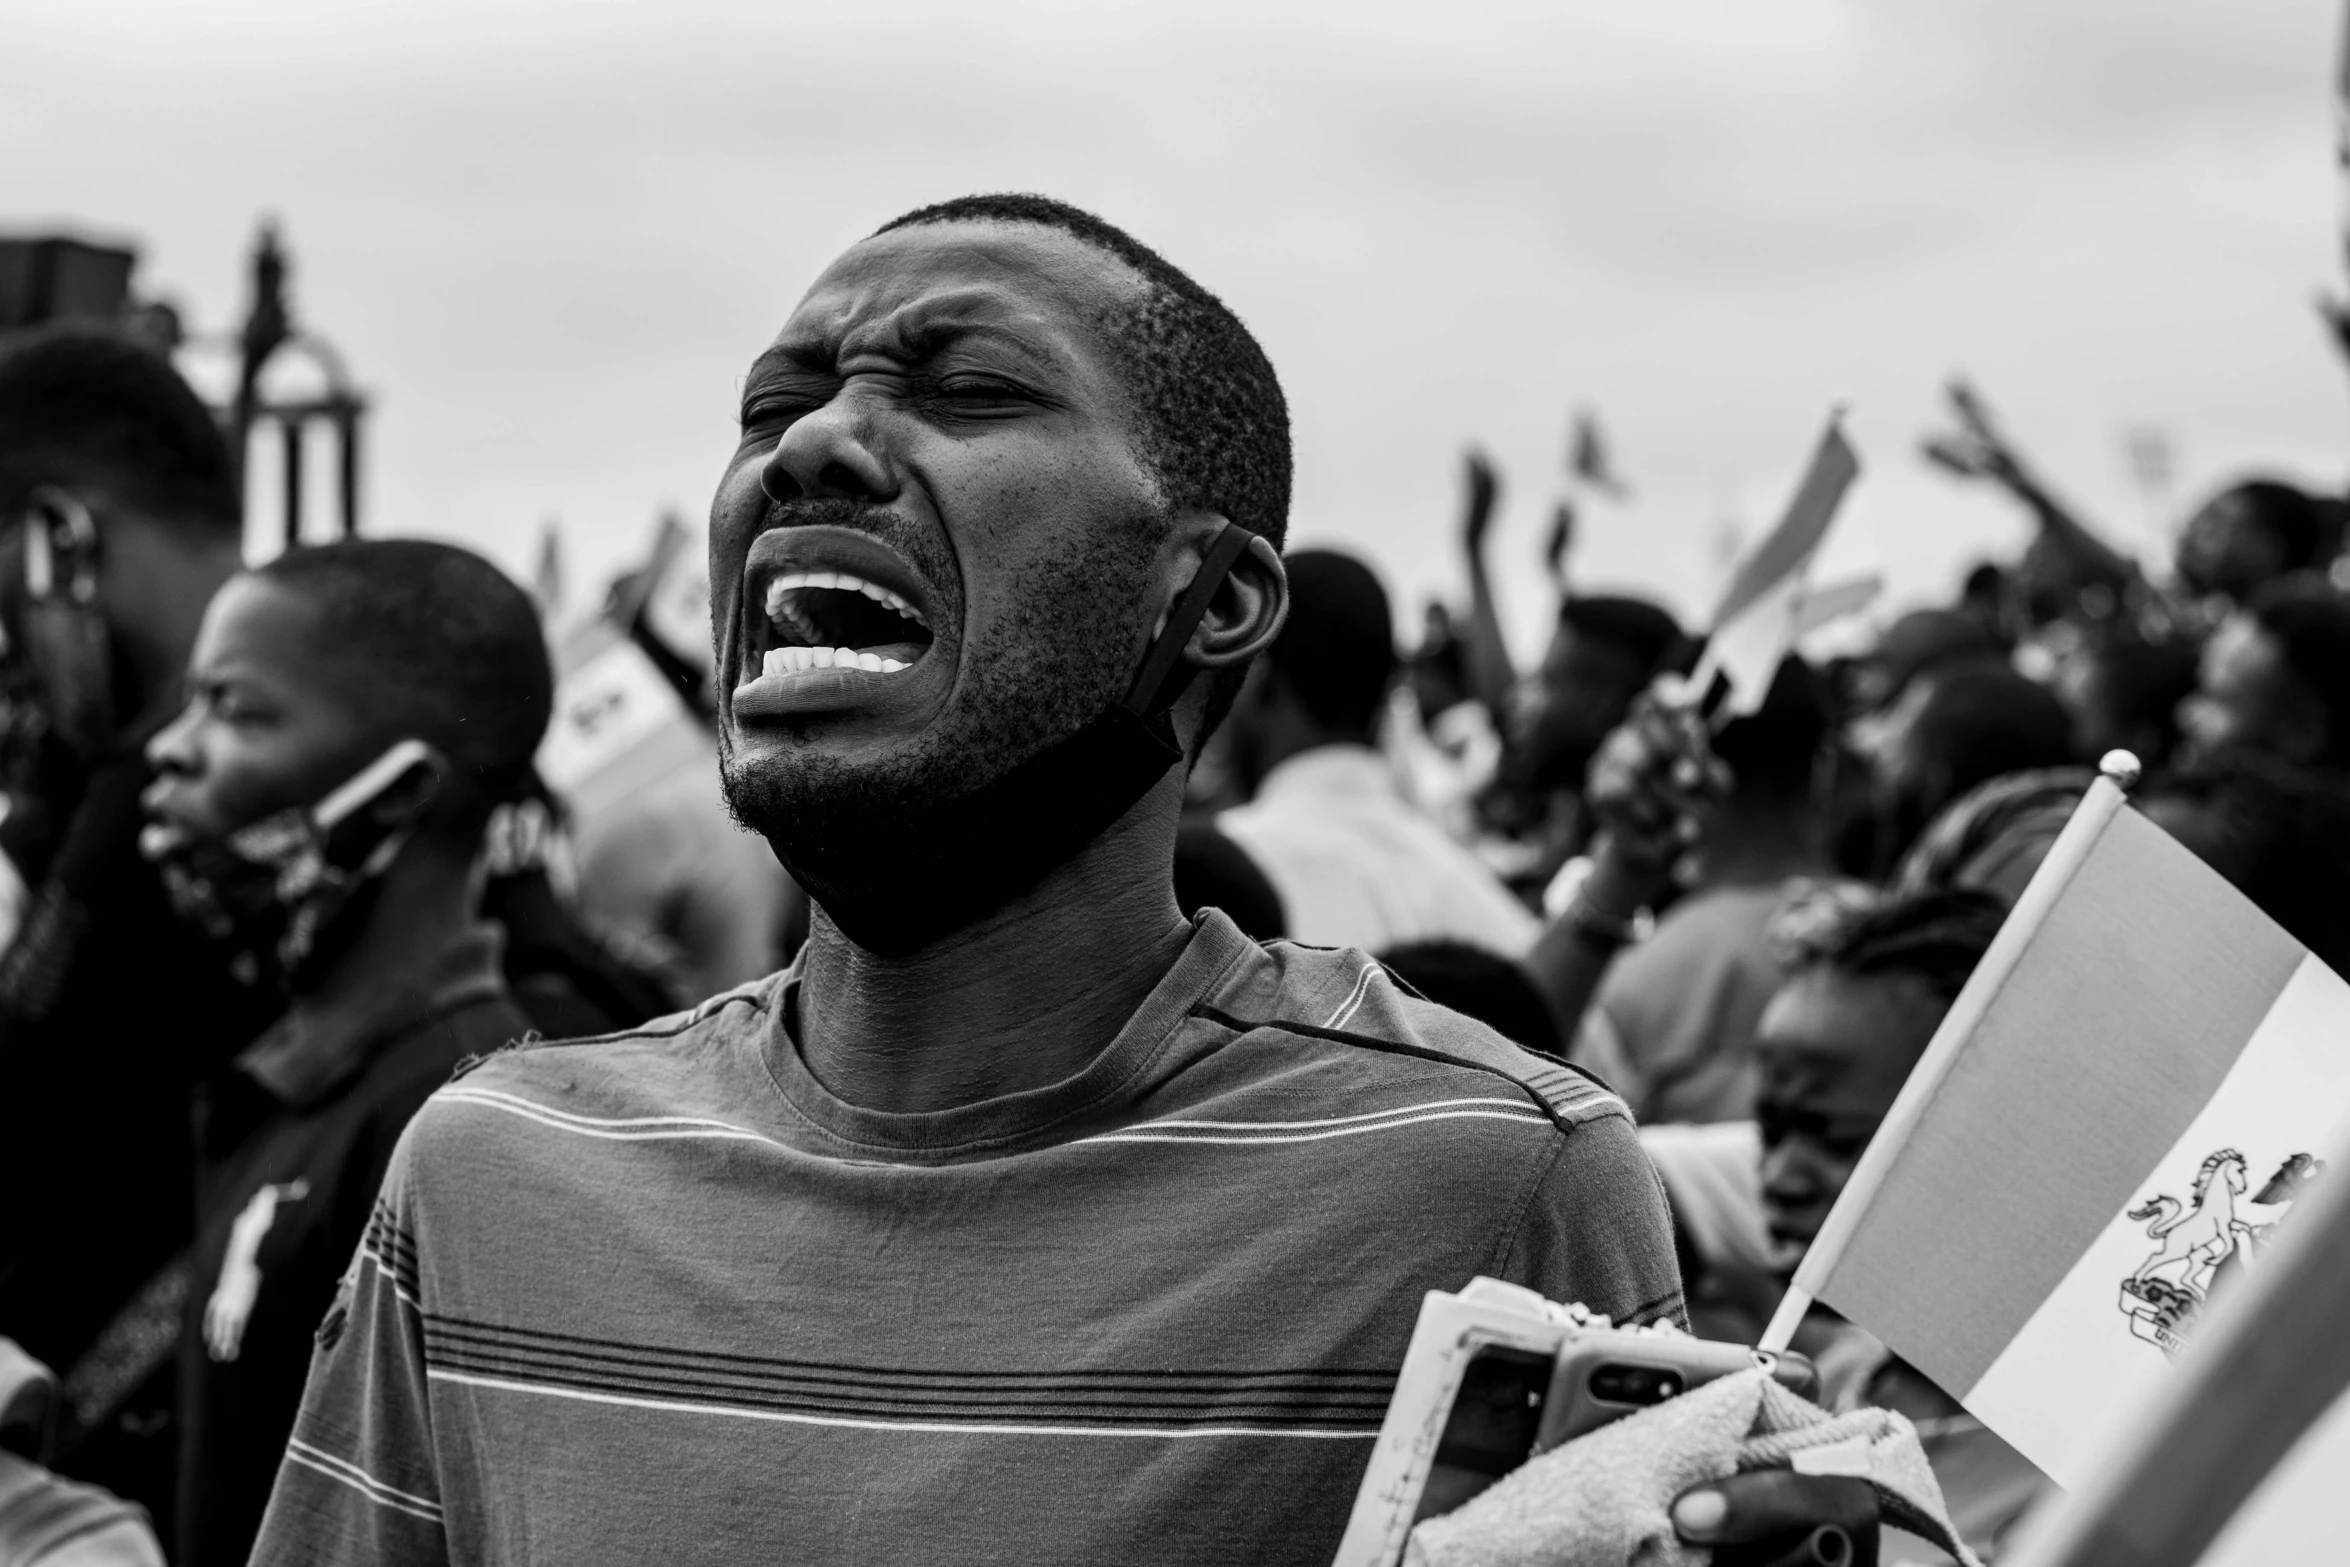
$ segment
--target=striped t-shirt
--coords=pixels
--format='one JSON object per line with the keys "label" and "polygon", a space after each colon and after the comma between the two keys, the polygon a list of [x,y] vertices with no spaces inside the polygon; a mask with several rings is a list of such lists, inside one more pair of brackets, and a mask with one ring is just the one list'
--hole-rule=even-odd
{"label": "striped t-shirt", "polygon": [[321,1332],[307,1393],[254,1562],[406,1563],[1326,1563],[1336,1545],[1424,1293],[1490,1273],[1631,1321],[1680,1312],[1664,1199],[1620,1102],[1585,1076],[1399,989],[1360,952],[1255,944],[1210,910],[1146,1002],[1083,1071],[1051,1087],[932,1114],[880,1114],[836,1099],[806,1069],[790,1030],[790,970],[633,1034],[500,1053],[429,1100],[396,1152],[375,1223]]}

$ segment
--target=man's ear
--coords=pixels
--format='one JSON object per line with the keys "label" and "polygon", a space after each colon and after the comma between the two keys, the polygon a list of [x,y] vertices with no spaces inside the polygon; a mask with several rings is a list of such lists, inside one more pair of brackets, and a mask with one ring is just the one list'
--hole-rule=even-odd
{"label": "man's ear", "polygon": [[[1285,621],[1288,609],[1288,587],[1280,556],[1269,541],[1255,536],[1230,568],[1185,647],[1186,660],[1212,671],[1247,661],[1272,643]],[[1179,524],[1182,555],[1188,557],[1189,570],[1184,580],[1195,574],[1226,522],[1211,512],[1184,517]]]}

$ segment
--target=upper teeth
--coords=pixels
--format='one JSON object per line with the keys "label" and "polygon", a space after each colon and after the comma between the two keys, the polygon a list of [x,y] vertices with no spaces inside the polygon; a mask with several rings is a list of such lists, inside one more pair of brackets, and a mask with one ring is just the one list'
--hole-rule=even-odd
{"label": "upper teeth", "polygon": [[825,588],[859,592],[924,627],[928,624],[916,609],[900,595],[882,586],[845,573],[827,572],[795,572],[781,575],[771,581],[766,591],[765,606],[770,619],[780,619],[785,611],[785,596],[796,588]]}
{"label": "upper teeth", "polygon": [[815,668],[854,668],[869,672],[892,673],[908,668],[907,664],[899,660],[845,648],[807,647],[786,647],[769,650],[763,656],[762,675],[774,675]]}

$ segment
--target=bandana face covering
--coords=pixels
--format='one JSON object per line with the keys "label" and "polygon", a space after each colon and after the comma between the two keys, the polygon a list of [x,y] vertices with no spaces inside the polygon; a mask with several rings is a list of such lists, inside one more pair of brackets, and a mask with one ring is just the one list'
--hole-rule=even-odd
{"label": "bandana face covering", "polygon": [[1151,649],[1126,697],[1077,731],[974,791],[917,811],[882,819],[794,820],[769,839],[783,865],[853,942],[878,956],[904,957],[998,909],[1074,856],[1135,804],[1183,755],[1167,715],[1194,678],[1179,657],[1228,572],[1257,536],[1227,523]]}
{"label": "bandana face covering", "polygon": [[[313,807],[280,810],[218,838],[201,837],[168,823],[152,823],[141,832],[140,851],[157,865],[177,914],[236,949],[232,965],[241,982],[256,984],[266,975],[282,989],[316,950],[321,935],[345,908],[392,864],[436,791],[443,763],[423,741],[401,741]],[[428,784],[396,821],[385,823],[361,817],[362,810],[389,790],[422,772]]]}

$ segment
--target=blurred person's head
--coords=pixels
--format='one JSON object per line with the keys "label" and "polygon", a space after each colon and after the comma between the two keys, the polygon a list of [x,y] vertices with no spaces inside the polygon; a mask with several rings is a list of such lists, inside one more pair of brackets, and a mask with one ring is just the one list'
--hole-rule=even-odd
{"label": "blurred person's head", "polygon": [[2011,574],[2012,602],[2017,605],[2027,628],[2041,632],[2059,622],[2094,623],[2110,620],[2123,605],[2131,583],[2129,575],[2115,560],[2094,553],[2058,530],[2038,529],[2018,558]]}
{"label": "blurred person's head", "polygon": [[1290,596],[1289,615],[1280,632],[1250,672],[1229,719],[1230,756],[1245,785],[1252,791],[1275,766],[1298,753],[1329,744],[1373,745],[1397,664],[1389,600],[1375,573],[1363,561],[1336,551],[1304,548],[1285,556]]}
{"label": "blurred person's head", "polygon": [[[241,562],[242,511],[228,447],[210,411],[164,358],[120,335],[83,325],[28,333],[0,349],[0,618],[34,667],[33,675],[60,723],[105,728],[110,733],[72,737],[84,749],[159,713],[178,696],[181,675],[204,605]],[[36,529],[47,543],[57,587],[40,606],[26,574],[41,541],[27,538]],[[85,601],[72,586],[84,579],[90,587]]]}
{"label": "blurred person's head", "polygon": [[2078,766],[2012,772],[1978,785],[1945,808],[1905,854],[1889,885],[1896,896],[1965,888],[1990,893],[2012,908],[2061,833],[2096,776],[2093,768]]}
{"label": "blurred person's head", "polygon": [[2133,801],[2140,811],[2191,850],[2339,974],[2350,970],[2350,813],[2350,802],[2337,775],[2310,772],[2257,753],[2223,750],[2151,779]]}
{"label": "blurred person's head", "polygon": [[1970,666],[1912,684],[1889,713],[1877,748],[1870,757],[1880,873],[1890,868],[1943,809],[1975,786],[2005,774],[2066,765],[2073,760],[2072,725],[2060,701],[2044,687],[2002,666]]}
{"label": "blurred person's head", "polygon": [[2297,486],[2277,480],[2255,478],[2222,489],[2191,515],[2176,546],[2175,566],[2180,580],[2191,592],[2242,601],[2271,581],[2321,565],[2333,539],[2333,526],[2320,502]]}
{"label": "blurred person's head", "polygon": [[1830,716],[1821,678],[1801,657],[1790,655],[1783,659],[1761,704],[1751,713],[1729,720],[1713,738],[1713,750],[1732,772],[1731,808],[1781,816],[1810,807],[1816,772],[1830,730]]}
{"label": "blurred person's head", "polygon": [[1993,562],[1984,561],[1971,568],[1963,579],[1957,610],[1977,620],[1998,644],[2010,647],[2015,640],[2015,622],[2018,616],[2015,588],[2006,569]]}
{"label": "blurred person's head", "polygon": [[1908,612],[1892,621],[1868,651],[1852,663],[1846,680],[1852,713],[1857,716],[1881,712],[1899,700],[1919,679],[1957,667],[2006,662],[2006,653],[1994,629],[1978,614],[1952,609],[1927,609]]}
{"label": "blurred person's head", "polygon": [[[1113,225],[1046,197],[966,197],[903,215],[840,255],[813,284],[742,381],[740,442],[711,504],[710,557],[724,786],[736,816],[767,839],[834,927],[867,950],[904,956],[998,910],[1128,818],[1137,852],[1171,847],[1186,758],[1222,718],[1252,657],[1275,635],[1287,602],[1279,551],[1289,509],[1290,447],[1285,403],[1270,363],[1238,317],[1193,279]],[[1122,717],[1165,622],[1230,524],[1254,535],[1208,597],[1205,619],[1148,672],[1171,708]]]}
{"label": "blurred person's head", "polygon": [[2271,584],[2219,627],[2204,649],[2195,692],[2177,709],[2180,726],[2192,752],[2207,754],[2228,748],[2260,752],[2294,765],[2340,771],[2350,768],[2350,600],[2321,582],[2290,581]]}
{"label": "blurred person's head", "polygon": [[[421,743],[419,764],[382,780],[380,792],[360,803],[350,831],[369,844],[367,876],[388,872],[393,858],[435,860],[447,874],[470,877],[492,809],[530,791],[534,755],[552,710],[552,674],[536,611],[527,594],[483,558],[453,546],[404,539],[350,541],[291,551],[226,583],[205,613],[189,665],[187,706],[147,746],[158,775],[144,802],[157,828],[151,850],[180,876],[191,911],[212,898],[226,924],[251,892],[253,916],[284,914],[264,895],[291,896],[279,859],[310,846],[302,821],[404,741]],[[225,885],[232,880],[273,882],[260,890]]]}
{"label": "blurred person's head", "polygon": [[1944,892],[1888,900],[1832,920],[1792,962],[1790,976],[1766,1006],[1758,1026],[1757,1055],[1760,1072],[1757,1113],[1764,1150],[1760,1174],[1766,1220],[1775,1242],[1795,1255],[1812,1241],[1940,1023],[1999,928],[2006,910],[1996,898],[1976,892]]}
{"label": "blurred person's head", "polygon": [[1647,600],[1622,596],[1570,597],[1561,607],[1558,624],[1539,668],[1519,683],[1507,727],[1506,776],[1519,787],[1541,793],[1580,790],[1590,761],[1604,738],[1624,720],[1634,699],[1681,653],[1683,640],[1679,625],[1665,609]]}
{"label": "blurred person's head", "polygon": [[1400,945],[1377,955],[1384,968],[1426,999],[1478,1020],[1524,1048],[1555,1054],[1560,1049],[1557,1028],[1550,1008],[1521,965],[1508,957],[1464,941],[1433,940]]}
{"label": "blurred person's head", "polygon": [[2124,637],[2096,642],[2059,666],[2054,688],[2071,716],[2076,753],[2092,764],[2114,749],[2127,750],[2147,769],[2162,766],[2179,743],[2178,706],[2197,688],[2199,649],[2185,640],[2156,643]]}

